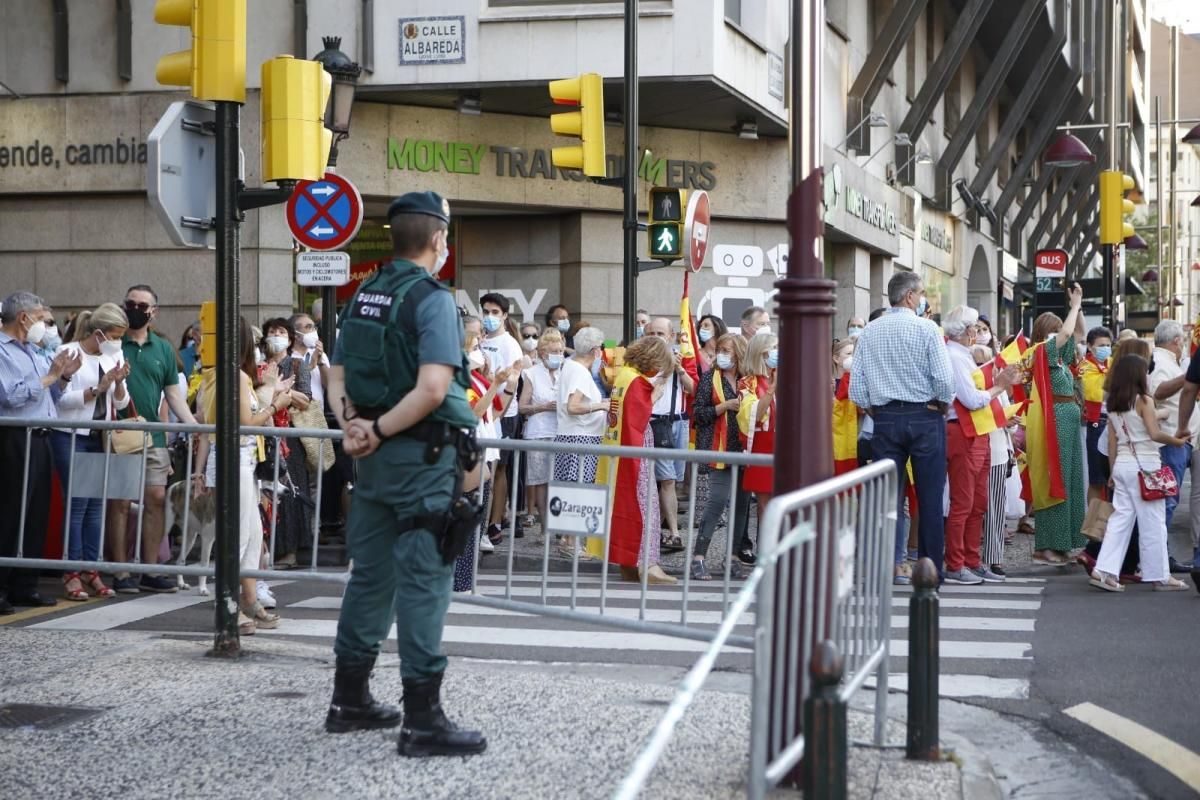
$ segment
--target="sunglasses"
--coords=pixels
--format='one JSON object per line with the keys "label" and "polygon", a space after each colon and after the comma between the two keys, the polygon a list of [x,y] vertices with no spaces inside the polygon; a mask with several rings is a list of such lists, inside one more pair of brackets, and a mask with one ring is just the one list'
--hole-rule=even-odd
{"label": "sunglasses", "polygon": [[536,334],[528,334],[523,337],[526,340],[538,340],[539,336]]}
{"label": "sunglasses", "polygon": [[137,311],[148,312],[152,307],[150,303],[129,301],[127,300],[124,304],[124,309],[131,311]]}

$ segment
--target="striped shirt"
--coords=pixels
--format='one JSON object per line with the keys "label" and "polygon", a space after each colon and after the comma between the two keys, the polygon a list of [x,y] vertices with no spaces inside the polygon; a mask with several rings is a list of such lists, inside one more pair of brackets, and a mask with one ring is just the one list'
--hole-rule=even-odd
{"label": "striped shirt", "polygon": [[22,343],[0,330],[0,416],[15,418],[38,418],[57,419],[56,403],[61,394],[61,382],[55,381],[48,390],[42,384],[42,378],[49,373],[50,362],[35,352],[33,346]]}
{"label": "striped shirt", "polygon": [[894,401],[925,403],[936,401],[949,403],[954,395],[953,376],[941,333],[933,322],[917,317],[911,309],[894,306],[889,312],[869,323],[857,339],[853,360],[849,393],[852,401],[861,408],[882,406]]}

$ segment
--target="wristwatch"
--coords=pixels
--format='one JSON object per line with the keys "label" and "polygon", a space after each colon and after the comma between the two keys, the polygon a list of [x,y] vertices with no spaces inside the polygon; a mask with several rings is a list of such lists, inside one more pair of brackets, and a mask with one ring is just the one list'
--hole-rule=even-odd
{"label": "wristwatch", "polygon": [[379,441],[383,441],[389,437],[384,435],[380,427],[378,418],[374,419],[372,422],[372,431],[376,436]]}

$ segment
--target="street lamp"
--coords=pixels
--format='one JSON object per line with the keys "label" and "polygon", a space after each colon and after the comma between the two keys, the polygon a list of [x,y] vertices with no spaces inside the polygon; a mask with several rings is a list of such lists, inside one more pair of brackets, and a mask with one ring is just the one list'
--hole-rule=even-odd
{"label": "street lamp", "polygon": [[1148,243],[1138,234],[1136,232],[1124,239],[1124,245],[1127,250],[1148,250]]}
{"label": "street lamp", "polygon": [[1078,138],[1068,131],[1060,135],[1047,149],[1043,157],[1043,162],[1046,166],[1068,168],[1079,166],[1085,163],[1094,163],[1097,159],[1087,146]]}
{"label": "street lamp", "polygon": [[835,151],[844,146],[863,126],[868,124],[872,127],[883,127],[889,125],[886,116],[883,112],[872,112],[855,126],[835,149]]}
{"label": "street lamp", "polygon": [[1200,124],[1197,124],[1191,128],[1187,134],[1182,138],[1181,142],[1188,144],[1200,145]]}
{"label": "street lamp", "polygon": [[[336,167],[339,143],[349,136],[351,117],[357,82],[362,71],[361,67],[340,50],[341,37],[330,36],[321,38],[325,49],[314,57],[330,75],[332,80],[331,96],[326,108],[324,126],[334,134],[327,164],[331,172]],[[320,336],[327,350],[331,351],[336,337],[337,303],[335,286],[324,286],[321,293],[322,316]]]}
{"label": "street lamp", "polygon": [[1159,273],[1155,268],[1151,267],[1142,274],[1141,279],[1143,283],[1156,283],[1159,279]]}
{"label": "street lamp", "polygon": [[332,88],[331,97],[326,109],[325,126],[335,134],[328,162],[329,167],[337,166],[338,144],[349,136],[353,103],[355,98],[357,82],[362,71],[361,67],[340,50],[341,37],[322,37],[325,49],[316,55],[313,60],[320,62],[332,78]]}

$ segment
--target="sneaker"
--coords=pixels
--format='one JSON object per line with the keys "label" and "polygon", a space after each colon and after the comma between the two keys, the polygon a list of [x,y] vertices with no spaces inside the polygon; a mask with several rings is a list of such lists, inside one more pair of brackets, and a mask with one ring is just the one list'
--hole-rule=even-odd
{"label": "sneaker", "polygon": [[122,578],[115,578],[113,584],[113,588],[117,593],[126,594],[136,594],[140,593],[137,581],[131,576],[127,576]]}
{"label": "sneaker", "polygon": [[964,567],[956,571],[947,570],[945,576],[945,582],[968,585],[976,585],[984,583],[984,579],[973,571]]}
{"label": "sneaker", "polygon": [[756,563],[756,556],[751,548],[747,547],[740,550],[737,555],[737,559],[743,564],[749,566],[754,566]]}
{"label": "sneaker", "polygon": [[972,572],[980,578],[986,583],[1001,583],[1005,582],[1006,578],[1003,574],[996,573],[994,570],[982,565],[980,567],[970,570]]}
{"label": "sneaker", "polygon": [[178,588],[176,583],[166,577],[162,576],[143,575],[138,586],[141,591],[160,593],[173,593],[177,592]]}
{"label": "sneaker", "polygon": [[1006,577],[1006,572],[1002,565],[995,564],[991,566],[991,570],[995,575],[1002,576]]}
{"label": "sneaker", "polygon": [[491,553],[495,551],[495,546],[487,534],[482,534],[479,539],[479,548],[481,553]]}
{"label": "sneaker", "polygon": [[277,602],[268,585],[265,581],[257,581],[257,596],[258,600],[263,607],[269,609],[273,609],[277,607]]}

